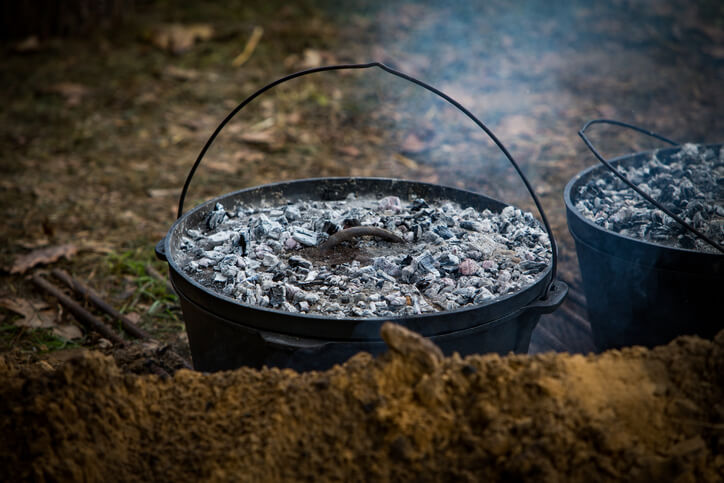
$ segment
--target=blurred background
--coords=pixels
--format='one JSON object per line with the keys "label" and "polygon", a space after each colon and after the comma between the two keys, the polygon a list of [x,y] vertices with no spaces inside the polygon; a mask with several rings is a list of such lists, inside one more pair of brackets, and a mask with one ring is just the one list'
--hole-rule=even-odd
{"label": "blurred background", "polygon": [[[276,1],[173,2],[161,0],[5,1],[1,7],[2,68],[0,72],[0,202],[4,213],[0,229],[0,266],[11,267],[17,258],[45,247],[73,245],[62,264],[102,292],[157,337],[184,345],[183,325],[174,295],[148,273],[148,267],[165,270],[153,257],[153,247],[174,221],[181,186],[202,145],[229,111],[258,88],[289,73],[326,64],[380,61],[429,83],[449,94],[486,123],[522,166],[543,204],[560,244],[561,276],[573,286],[580,284],[574,245],[567,231],[562,193],[567,180],[595,161],[576,134],[586,120],[603,117],[635,123],[678,141],[721,143],[724,138],[724,3],[718,0],[560,1],[507,0],[459,1]],[[521,182],[499,151],[471,121],[427,91],[377,69],[314,74],[286,83],[255,100],[230,123],[209,152],[191,187],[186,208],[229,191],[274,181],[321,176],[384,176],[426,181],[471,189],[532,211],[534,207]],[[59,336],[52,330],[68,316],[56,310],[42,333],[23,326],[16,310],[0,311],[0,349],[88,345],[94,341]],[[589,350],[585,323],[544,319],[535,334],[531,350]],[[601,127],[590,135],[609,156],[656,148],[656,142],[619,129]],[[33,288],[22,276],[7,269],[0,277],[0,297],[34,302]]]}

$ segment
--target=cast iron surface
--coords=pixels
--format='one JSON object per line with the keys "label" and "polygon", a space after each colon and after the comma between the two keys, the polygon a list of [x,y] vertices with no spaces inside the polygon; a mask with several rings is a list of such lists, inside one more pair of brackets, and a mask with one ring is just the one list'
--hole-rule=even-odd
{"label": "cast iron surface", "polygon": [[[381,196],[395,195],[406,200],[422,197],[430,201],[452,201],[481,210],[488,209],[499,213],[507,204],[473,192],[431,184],[402,180],[379,178],[321,178],[277,183],[238,191],[208,201],[188,212],[173,224],[163,242],[163,257],[167,258],[173,283],[189,300],[223,318],[259,329],[299,336],[323,336],[335,339],[361,340],[378,337],[382,323],[389,319],[427,336],[451,332],[490,322],[517,311],[542,298],[551,279],[551,265],[540,274],[534,283],[517,292],[496,298],[487,303],[449,311],[395,318],[331,318],[318,315],[293,313],[246,304],[205,287],[184,272],[178,263],[180,238],[186,228],[200,226],[207,213],[218,203],[231,210],[239,203],[256,206],[263,202],[283,203],[287,200],[342,200],[349,194]],[[551,311],[560,303],[558,293],[541,302]]]}
{"label": "cast iron surface", "polygon": [[[179,292],[187,329],[195,369],[203,371],[214,371],[232,369],[242,366],[259,367],[265,366],[286,367],[301,371],[327,369],[361,351],[377,354],[387,351],[386,344],[378,337],[357,341],[336,341],[319,334],[314,338],[305,338],[263,331],[221,318],[192,302]],[[510,352],[527,353],[532,331],[542,313],[534,305],[513,313],[496,321],[444,334],[428,337],[449,356],[456,352],[463,356],[476,353],[496,352],[502,355]],[[559,304],[567,292],[560,282],[556,282],[551,292]],[[550,305],[541,306],[544,312]]]}
{"label": "cast iron surface", "polygon": [[[664,246],[608,231],[584,217],[575,207],[577,188],[606,172],[605,166],[595,166],[583,171],[568,183],[564,192],[568,225],[575,242],[594,340],[598,350],[634,345],[654,346],[666,343],[679,335],[694,334],[704,337],[713,337],[724,325],[720,306],[721,290],[724,285],[724,255]],[[653,152],[645,152],[620,157],[610,162],[614,167],[645,162]],[[680,147],[656,151],[658,158],[665,160],[680,150]],[[707,146],[718,150],[722,145],[716,144]]]}
{"label": "cast iron surface", "polygon": [[[706,273],[724,273],[724,257],[720,254],[666,246],[634,238],[607,230],[582,215],[575,207],[578,189],[593,179],[597,179],[607,172],[605,166],[595,165],[581,172],[566,185],[564,195],[569,229],[574,237],[604,253],[631,260],[635,260],[641,264],[686,271]],[[609,162],[615,167],[628,164],[637,165],[646,161],[655,153],[663,162],[681,150],[676,147],[621,156]],[[722,144],[708,144],[705,148],[721,150]]]}

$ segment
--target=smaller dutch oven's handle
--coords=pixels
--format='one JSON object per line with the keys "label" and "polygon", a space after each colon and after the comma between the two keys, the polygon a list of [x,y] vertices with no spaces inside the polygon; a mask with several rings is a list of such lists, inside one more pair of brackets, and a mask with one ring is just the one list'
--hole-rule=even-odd
{"label": "smaller dutch oven's handle", "polygon": [[591,126],[595,124],[608,124],[628,128],[649,136],[658,139],[674,146],[679,146],[679,143],[648,130],[624,122],[607,119],[595,119],[586,123],[578,133],[581,138],[597,159],[615,175],[642,197],[679,223],[685,228],[724,254],[724,247],[701,232],[692,226],[651,197],[630,181],[607,160],[604,159],[585,134],[586,130]]}
{"label": "smaller dutch oven's handle", "polygon": [[530,183],[513,157],[501,142],[485,124],[453,98],[434,87],[422,81],[379,62],[372,62],[361,64],[347,64],[324,66],[301,71],[283,77],[261,88],[245,99],[227,115],[217,127],[201,150],[186,179],[180,196],[177,217],[182,217],[185,198],[192,179],[204,156],[220,132],[236,114],[258,96],[278,85],[295,78],[314,73],[326,71],[356,69],[363,69],[377,67],[393,75],[415,84],[439,96],[464,114],[483,130],[504,154],[515,169],[525,185],[535,204],[549,237],[552,253],[552,276],[544,298],[546,297],[556,278],[557,268],[557,246],[553,233],[541,204]]}

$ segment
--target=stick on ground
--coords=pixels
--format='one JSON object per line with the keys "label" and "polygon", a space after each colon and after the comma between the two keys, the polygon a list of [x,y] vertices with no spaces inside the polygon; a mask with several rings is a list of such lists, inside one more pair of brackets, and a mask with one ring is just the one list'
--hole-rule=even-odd
{"label": "stick on ground", "polygon": [[[97,307],[120,322],[126,332],[135,337],[145,340],[154,340],[151,336],[137,326],[125,316],[116,310],[106,302],[93,290],[63,270],[55,269],[51,271],[55,277],[62,281],[72,289],[79,295],[90,301]],[[169,353],[176,364],[187,369],[192,369],[191,364],[184,358],[171,349]],[[162,275],[156,273],[159,277]]]}
{"label": "stick on ground", "polygon": [[53,269],[51,273],[57,278],[69,287],[79,296],[91,302],[99,309],[120,322],[124,330],[130,335],[136,338],[145,339],[150,339],[150,335],[138,327],[127,317],[119,312],[102,299],[95,291],[78,280],[63,270]]}
{"label": "stick on ground", "polygon": [[43,278],[35,274],[32,278],[34,284],[57,299],[86,329],[97,332],[113,343],[122,346],[126,344],[115,332],[105,324],[99,320],[77,303],[71,299],[58,288]]}

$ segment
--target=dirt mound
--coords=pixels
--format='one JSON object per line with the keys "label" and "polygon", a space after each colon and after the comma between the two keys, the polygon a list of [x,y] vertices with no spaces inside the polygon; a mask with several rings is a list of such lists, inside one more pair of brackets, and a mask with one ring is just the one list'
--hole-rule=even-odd
{"label": "dirt mound", "polygon": [[208,375],[182,370],[170,379],[121,373],[111,358],[95,353],[86,354],[53,371],[0,359],[0,469],[5,481],[18,479],[187,481],[210,480],[442,480],[529,479],[539,481],[574,480],[615,480],[720,481],[724,468],[724,331],[712,342],[686,336],[653,351],[635,348],[588,357],[559,354],[501,357],[494,355],[443,358],[436,347],[399,327],[387,325],[383,334],[391,350],[377,360],[363,353],[328,371],[299,374],[289,370],[239,370]]}

